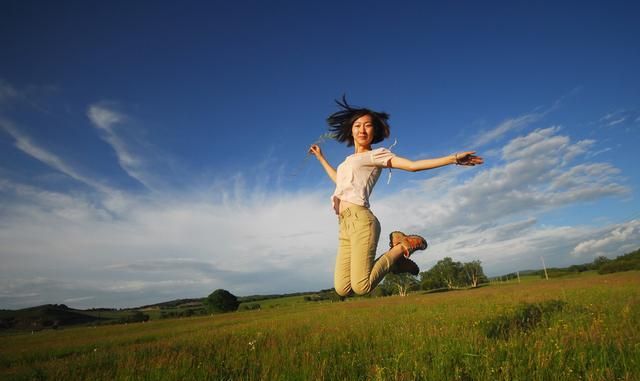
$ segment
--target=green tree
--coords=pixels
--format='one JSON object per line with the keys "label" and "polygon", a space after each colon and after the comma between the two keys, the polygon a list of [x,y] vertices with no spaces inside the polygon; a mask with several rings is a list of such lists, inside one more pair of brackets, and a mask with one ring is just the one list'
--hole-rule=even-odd
{"label": "green tree", "polygon": [[480,282],[485,282],[487,279],[483,271],[480,260],[469,262],[463,264],[463,269],[465,277],[466,276],[468,283],[471,287],[477,287]]}
{"label": "green tree", "polygon": [[429,270],[420,274],[421,278],[420,284],[422,289],[429,290],[445,288],[452,289],[458,287],[463,287],[468,286],[475,287],[479,284],[488,281],[483,271],[480,261],[475,261],[464,263],[458,262],[449,257],[446,257],[439,261]]}
{"label": "green tree", "polygon": [[602,266],[612,261],[608,258],[604,256],[597,256],[592,263],[592,268],[597,270],[598,269]]}
{"label": "green tree", "polygon": [[410,274],[405,273],[397,274],[390,273],[385,276],[383,283],[379,288],[383,291],[383,295],[390,295],[397,294],[401,296],[406,296],[409,291],[413,290],[418,288],[419,283],[416,277]]}
{"label": "green tree", "polygon": [[459,286],[464,276],[464,272],[462,263],[453,261],[451,257],[446,257],[438,262],[428,271],[432,272],[436,279],[437,279],[448,288],[451,289]]}
{"label": "green tree", "polygon": [[239,302],[236,296],[235,296],[228,291],[223,289],[218,289],[213,292],[206,298],[205,302],[210,312],[228,312],[237,310],[240,303]]}

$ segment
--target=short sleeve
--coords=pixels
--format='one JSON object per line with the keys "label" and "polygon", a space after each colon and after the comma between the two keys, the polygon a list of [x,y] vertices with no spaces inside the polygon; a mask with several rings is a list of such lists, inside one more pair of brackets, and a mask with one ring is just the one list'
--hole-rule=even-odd
{"label": "short sleeve", "polygon": [[378,167],[389,167],[390,161],[395,155],[389,150],[385,148],[379,148],[372,151],[371,152],[372,164]]}

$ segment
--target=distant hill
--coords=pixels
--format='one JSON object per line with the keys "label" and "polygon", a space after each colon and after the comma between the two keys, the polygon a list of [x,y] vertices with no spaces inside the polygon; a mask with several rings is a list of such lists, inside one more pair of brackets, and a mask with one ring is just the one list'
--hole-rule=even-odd
{"label": "distant hill", "polygon": [[18,310],[0,310],[0,329],[31,330],[39,330],[45,328],[55,328],[72,325],[85,324],[105,320],[106,319],[91,315],[84,311],[72,309],[63,304],[58,305],[54,304],[49,304]]}
{"label": "distant hill", "polygon": [[149,316],[144,314],[140,311],[104,309],[79,310],[70,308],[63,304],[49,304],[17,310],[0,310],[0,330],[41,330],[47,328],[57,329],[68,326],[80,325],[113,324],[145,321],[149,319]]}

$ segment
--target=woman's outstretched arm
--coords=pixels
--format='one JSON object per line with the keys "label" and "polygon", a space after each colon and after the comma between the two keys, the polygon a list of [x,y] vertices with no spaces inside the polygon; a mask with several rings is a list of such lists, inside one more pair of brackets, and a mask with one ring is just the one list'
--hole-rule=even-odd
{"label": "woman's outstretched arm", "polygon": [[328,175],[335,184],[336,181],[336,176],[337,174],[336,169],[331,166],[325,158],[320,148],[316,143],[310,147],[309,152],[315,156],[321,164]]}
{"label": "woman's outstretched arm", "polygon": [[440,167],[452,164],[471,166],[482,164],[484,160],[480,157],[475,155],[475,151],[468,151],[466,152],[462,152],[439,158],[418,160],[414,161],[404,158],[396,156],[390,159],[390,167],[413,172],[426,170]]}

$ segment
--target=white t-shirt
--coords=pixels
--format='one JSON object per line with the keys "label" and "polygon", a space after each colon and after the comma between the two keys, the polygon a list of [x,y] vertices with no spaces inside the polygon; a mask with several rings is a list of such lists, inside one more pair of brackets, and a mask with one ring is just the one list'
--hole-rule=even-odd
{"label": "white t-shirt", "polygon": [[337,215],[339,212],[339,203],[342,200],[369,208],[369,197],[381,173],[381,168],[388,167],[391,159],[395,156],[392,152],[385,148],[378,148],[373,150],[350,155],[337,167],[336,188],[332,196],[332,204]]}

